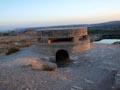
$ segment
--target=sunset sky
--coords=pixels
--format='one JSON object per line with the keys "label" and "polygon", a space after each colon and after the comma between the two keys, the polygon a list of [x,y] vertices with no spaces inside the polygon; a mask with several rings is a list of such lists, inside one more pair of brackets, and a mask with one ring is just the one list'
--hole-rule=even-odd
{"label": "sunset sky", "polygon": [[120,20],[120,0],[0,0],[0,30],[11,29],[23,27],[27,27],[44,26],[58,25],[75,24],[79,24],[96,23],[109,21],[116,20]]}

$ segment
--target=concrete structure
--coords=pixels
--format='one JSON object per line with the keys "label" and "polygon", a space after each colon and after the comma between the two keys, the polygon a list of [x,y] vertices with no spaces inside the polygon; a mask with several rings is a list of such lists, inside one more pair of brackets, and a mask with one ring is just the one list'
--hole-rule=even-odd
{"label": "concrete structure", "polygon": [[51,57],[55,57],[56,59],[58,58],[65,57],[63,58],[68,57],[69,57],[70,54],[72,54],[80,52],[86,50],[90,48],[90,40],[87,32],[87,28],[78,28],[76,29],[69,29],[53,30],[47,30],[39,31],[38,34],[39,38],[38,36],[38,42],[40,43],[37,43],[37,50],[38,50],[43,53],[50,56]]}

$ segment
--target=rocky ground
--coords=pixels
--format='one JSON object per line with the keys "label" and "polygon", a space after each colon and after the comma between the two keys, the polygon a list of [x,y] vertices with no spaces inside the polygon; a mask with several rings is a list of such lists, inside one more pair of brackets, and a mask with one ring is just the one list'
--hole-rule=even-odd
{"label": "rocky ground", "polygon": [[33,46],[21,49],[21,51],[11,55],[5,56],[7,55],[1,55],[0,58],[0,90],[114,90],[115,76],[115,75],[120,69],[120,55],[119,57],[120,50],[119,45],[114,45],[96,44],[92,44],[92,48],[90,50],[76,54],[77,55],[73,55],[72,54],[71,59],[75,61],[68,66],[69,67],[62,68],[58,68],[54,71],[47,71],[36,69],[38,70],[27,67],[23,67],[23,65],[25,65],[29,63],[33,60],[38,59],[43,60],[43,59],[47,61],[48,59],[48,57],[39,53],[35,52],[33,48],[36,46]]}

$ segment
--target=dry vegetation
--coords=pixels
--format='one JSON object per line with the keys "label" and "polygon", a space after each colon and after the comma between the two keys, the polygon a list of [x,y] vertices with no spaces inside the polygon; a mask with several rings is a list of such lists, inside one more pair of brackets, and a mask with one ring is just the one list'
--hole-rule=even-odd
{"label": "dry vegetation", "polygon": [[20,50],[17,48],[11,48],[7,50],[9,51],[5,54],[7,55],[11,55],[10,54],[18,52]]}
{"label": "dry vegetation", "polygon": [[8,52],[8,49],[13,48],[18,48],[19,49],[20,48],[29,46],[33,45],[36,41],[36,40],[35,36],[29,36],[21,35],[18,35],[14,36],[1,36],[0,39],[0,54],[4,54]]}

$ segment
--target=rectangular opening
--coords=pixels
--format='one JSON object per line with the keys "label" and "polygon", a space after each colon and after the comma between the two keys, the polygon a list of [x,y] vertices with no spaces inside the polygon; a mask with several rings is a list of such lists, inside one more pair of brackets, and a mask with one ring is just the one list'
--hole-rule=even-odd
{"label": "rectangular opening", "polygon": [[85,36],[81,36],[79,37],[79,41],[85,40],[89,37],[87,35]]}
{"label": "rectangular opening", "polygon": [[50,38],[48,39],[49,43],[53,43],[66,42],[72,42],[73,41],[73,37],[69,37],[71,38]]}

